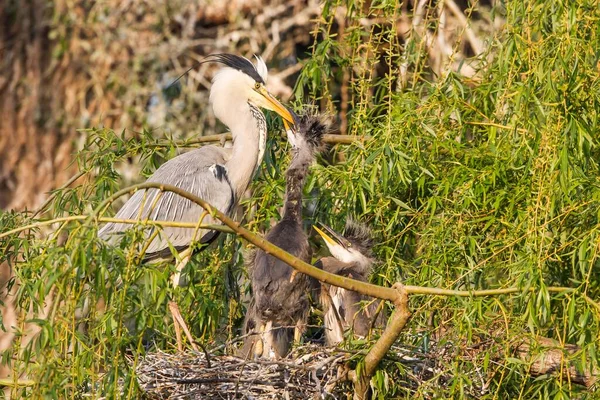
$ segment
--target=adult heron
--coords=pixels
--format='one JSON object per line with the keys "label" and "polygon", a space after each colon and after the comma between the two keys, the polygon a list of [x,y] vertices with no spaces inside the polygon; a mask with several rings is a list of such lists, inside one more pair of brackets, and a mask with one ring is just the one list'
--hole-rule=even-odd
{"label": "adult heron", "polygon": [[[375,299],[352,291],[326,284],[322,284],[321,289],[320,300],[324,308],[325,339],[327,345],[336,345],[342,341],[346,330],[351,329],[356,335],[365,337],[374,326],[381,327],[384,323],[384,314],[378,311]],[[322,228],[314,227],[324,240],[332,256],[322,258],[314,265],[328,272],[366,282],[373,267],[371,231],[365,226],[349,219],[346,224],[343,237],[326,225],[321,224]]]}
{"label": "adult heron", "polygon": [[[295,274],[295,270],[284,262],[261,250],[257,250],[249,265],[253,296],[244,326],[245,342],[241,352],[247,357],[251,351],[255,357],[282,358],[287,354],[293,341],[299,341],[305,328],[310,306],[308,293],[317,289],[318,281],[304,274]],[[322,148],[322,138],[328,127],[317,116],[302,116],[293,130],[287,130],[289,142],[292,148],[292,159],[286,173],[286,192],[282,218],[267,234],[265,239],[305,262],[311,262],[312,251],[302,225],[302,198],[305,179],[310,165],[314,160],[316,153]]]}
{"label": "adult heron", "polygon": [[[216,54],[207,57],[206,62],[216,62],[224,65],[213,78],[209,99],[216,117],[230,129],[233,139],[232,149],[210,145],[182,154],[161,165],[147,181],[174,185],[203,199],[229,216],[244,193],[263,158],[267,135],[266,119],[260,108],[274,111],[284,119],[284,125],[295,123],[290,112],[265,89],[268,74],[266,65],[260,57],[256,57],[256,65],[244,57],[230,54]],[[115,217],[119,219],[189,222],[193,223],[220,224],[195,203],[172,192],[162,192],[156,189],[139,190],[120,208]],[[171,247],[181,253],[173,283],[179,285],[179,274],[191,255],[190,245],[195,242],[208,243],[217,238],[218,232],[204,229],[165,227],[160,230],[147,232],[147,238],[150,242],[146,249],[145,260],[149,260],[173,256]],[[99,236],[114,243],[118,238],[117,234],[128,229],[131,225],[122,223],[108,223],[99,232]],[[170,302],[170,308],[174,318],[179,347],[181,348],[179,325],[183,328],[193,346],[193,341],[175,302]]]}

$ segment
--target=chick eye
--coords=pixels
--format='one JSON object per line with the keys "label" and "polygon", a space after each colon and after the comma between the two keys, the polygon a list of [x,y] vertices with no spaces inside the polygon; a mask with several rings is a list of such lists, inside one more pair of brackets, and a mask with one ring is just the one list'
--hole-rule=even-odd
{"label": "chick eye", "polygon": [[261,85],[259,82],[256,82],[255,84],[255,88],[256,90],[260,89]]}

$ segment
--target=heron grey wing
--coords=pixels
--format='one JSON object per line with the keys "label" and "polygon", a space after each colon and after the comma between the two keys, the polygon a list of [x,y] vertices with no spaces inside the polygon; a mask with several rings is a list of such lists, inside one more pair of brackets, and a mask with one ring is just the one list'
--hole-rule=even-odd
{"label": "heron grey wing", "polygon": [[[222,212],[229,214],[235,204],[234,192],[228,178],[228,171],[223,165],[228,156],[227,150],[214,146],[208,146],[183,154],[162,165],[147,181],[173,185],[189,192],[201,198]],[[161,192],[155,189],[137,191],[116,214],[116,218],[123,219],[131,219],[168,221],[197,223],[204,210],[202,207],[191,201],[172,192]],[[152,241],[147,250],[147,254],[155,253],[168,248],[169,244],[175,247],[186,247],[194,238],[199,239],[208,232],[202,229],[175,227],[164,227]],[[119,223],[108,224],[100,230],[99,237],[108,238],[113,234],[127,230],[131,225]],[[208,215],[204,220],[204,224],[220,223]]]}
{"label": "heron grey wing", "polygon": [[[187,176],[174,185],[180,187],[187,187],[189,192],[194,194],[207,202],[225,214],[229,214],[235,202],[233,191],[230,185],[226,179],[219,180],[210,170],[202,173]],[[157,203],[152,219],[183,222],[198,223],[205,210],[197,204],[174,193],[170,192],[164,194],[163,200]],[[208,231],[203,229],[176,227],[164,227],[147,249],[147,253],[154,253],[172,246],[177,248],[187,246],[193,241],[199,241]],[[201,224],[220,224],[219,220],[206,213]]]}

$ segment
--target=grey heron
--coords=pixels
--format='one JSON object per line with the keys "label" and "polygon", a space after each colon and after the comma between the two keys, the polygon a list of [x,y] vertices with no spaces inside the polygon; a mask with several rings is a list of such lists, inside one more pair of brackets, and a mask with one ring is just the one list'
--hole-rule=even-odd
{"label": "grey heron", "polygon": [[[264,155],[267,135],[267,124],[261,108],[277,112],[284,120],[284,125],[295,123],[290,112],[268,92],[265,86],[268,74],[266,64],[259,56],[255,65],[246,58],[230,54],[216,54],[207,57],[206,62],[216,62],[224,65],[213,78],[209,99],[216,117],[230,129],[233,139],[232,149],[210,145],[182,154],[161,165],[147,181],[172,184],[203,199],[229,216],[247,188]],[[162,192],[156,189],[136,191],[115,215],[117,219],[190,222],[194,223],[215,224],[220,223],[196,204],[171,192]],[[208,243],[215,239],[219,232],[201,229],[174,227],[165,227],[162,231],[148,232],[147,240],[151,242],[146,249],[145,260],[172,257],[171,246],[180,253],[173,284],[179,285],[179,274],[191,255],[190,244],[195,242]],[[99,236],[113,243],[119,239],[117,234],[131,228],[127,223],[108,223],[98,232]],[[175,303],[171,301],[170,308],[174,318],[179,347],[181,348],[179,325],[183,328],[193,346],[193,341]]]}
{"label": "grey heron", "polygon": [[[384,322],[384,315],[377,311],[377,305],[374,299],[352,291],[322,283],[320,300],[324,308],[325,339],[327,345],[335,345],[343,341],[345,331],[350,329],[359,336],[365,337],[374,326],[381,327]],[[366,282],[373,266],[371,233],[368,228],[349,219],[346,224],[343,237],[326,225],[321,224],[322,228],[314,227],[324,240],[332,256],[321,258],[315,265],[328,272]],[[362,307],[364,302],[369,302],[366,307]]]}
{"label": "grey heron", "polygon": [[[303,274],[296,275],[294,269],[282,261],[259,249],[255,253],[249,265],[253,296],[244,325],[244,332],[247,336],[242,351],[244,357],[252,354],[256,357],[281,358],[287,354],[293,341],[299,341],[305,328],[310,306],[308,293],[315,290],[318,284],[315,279]],[[307,262],[311,262],[312,251],[302,225],[302,199],[304,183],[311,163],[322,145],[322,139],[327,127],[320,118],[313,116],[302,116],[292,130],[287,130],[289,143],[292,147],[292,160],[286,172],[286,192],[282,218],[266,235],[267,240],[298,258]]]}

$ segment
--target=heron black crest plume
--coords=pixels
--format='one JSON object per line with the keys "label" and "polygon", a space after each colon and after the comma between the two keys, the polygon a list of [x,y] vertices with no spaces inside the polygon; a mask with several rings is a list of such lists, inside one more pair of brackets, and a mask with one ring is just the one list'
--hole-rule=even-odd
{"label": "heron black crest plume", "polygon": [[[191,70],[203,64],[211,62],[220,63],[233,69],[238,70],[246,74],[258,82],[265,84],[265,81],[251,61],[244,57],[232,54],[224,53],[218,54],[210,54],[200,61],[199,61],[189,68],[167,87],[167,90],[176,83]],[[256,59],[260,59],[258,55]]]}
{"label": "heron black crest plume", "polygon": [[223,53],[221,54],[215,54],[207,56],[212,58],[213,56],[214,60],[207,60],[209,61],[218,62],[225,65],[229,67],[240,71],[246,74],[252,78],[256,81],[260,83],[265,84],[263,77],[261,76],[252,62],[244,57],[239,56],[231,54]]}

